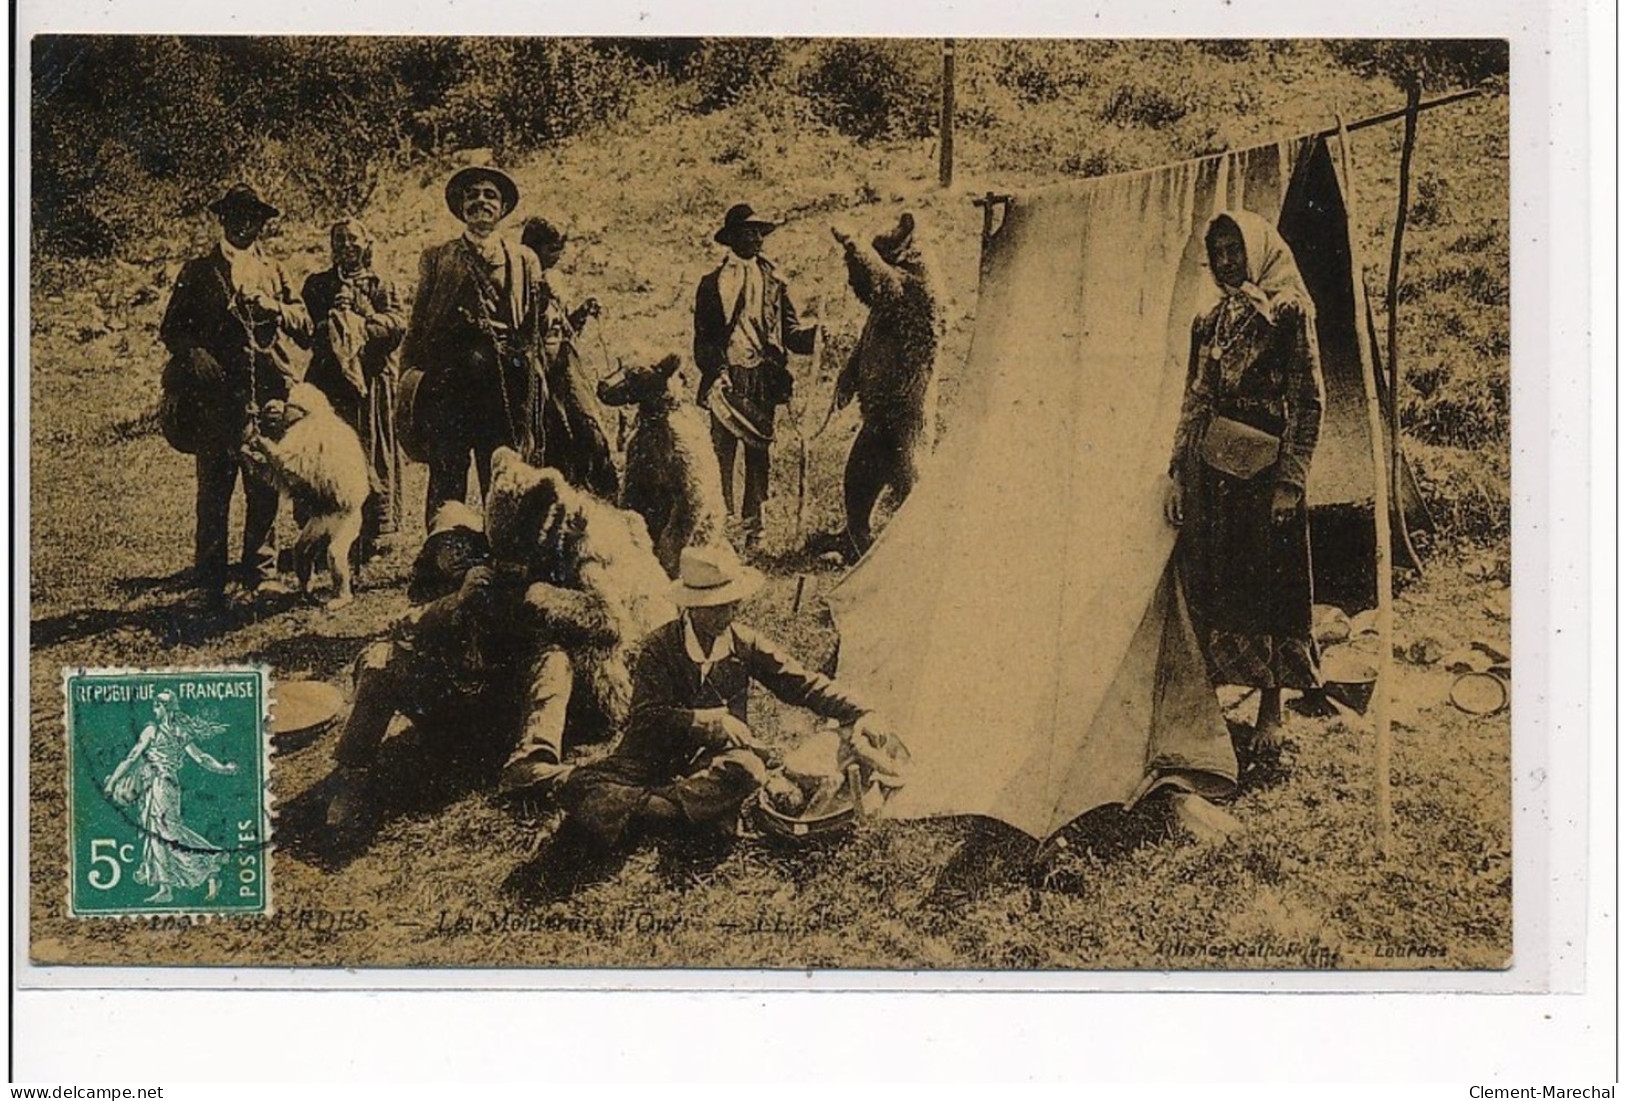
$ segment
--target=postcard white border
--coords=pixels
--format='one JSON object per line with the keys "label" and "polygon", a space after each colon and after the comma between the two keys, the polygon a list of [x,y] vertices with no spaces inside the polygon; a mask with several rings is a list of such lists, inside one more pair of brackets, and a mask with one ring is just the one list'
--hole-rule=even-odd
{"label": "postcard white border", "polygon": [[[92,1007],[150,1000],[134,988],[165,986],[325,988],[332,997],[255,996],[264,1006],[353,1006],[359,995],[332,988],[453,988],[464,991],[553,988],[548,1005],[610,1005],[629,1021],[687,1004],[693,990],[727,990],[709,1002],[724,1007],[764,1001],[763,991],[1119,991],[1088,1015],[1093,1028],[1117,1035],[1154,990],[1363,992],[1377,989],[1587,992],[1587,1004],[1610,982],[1615,958],[1617,845],[1613,824],[1618,773],[1613,737],[1613,630],[1602,597],[1613,598],[1614,471],[1601,465],[1613,436],[1612,332],[1588,331],[1602,286],[1589,284],[1583,257],[1607,246],[1593,231],[1613,226],[1611,203],[1587,188],[1612,187],[1612,174],[1586,158],[1599,129],[1585,111],[1588,95],[1608,82],[1588,79],[1587,67],[1612,61],[1587,24],[1613,27],[1613,16],[1602,4],[1433,3],[1406,0],[1178,3],[1161,6],[1032,4],[1017,12],[918,3],[664,6],[604,2],[590,6],[367,2],[343,8],[300,1],[259,9],[223,0],[165,4],[30,1],[17,7],[18,93],[27,104],[27,38],[33,31],[345,32],[604,34],[759,33],[1135,36],[1505,36],[1513,41],[1514,457],[1515,647],[1521,655],[1546,655],[1546,663],[1520,658],[1520,701],[1544,700],[1544,717],[1523,705],[1514,733],[1516,967],[1507,973],[1153,974],[626,972],[436,972],[397,982],[398,972],[34,968],[17,940],[11,958],[17,981],[56,987],[60,971],[100,993],[18,992],[18,1051],[68,1004],[93,1019]],[[1488,1023],[1483,1000],[1452,998],[1447,1013],[1417,1012],[1412,1035],[1395,1033],[1388,1055],[1458,1043],[1457,1051],[1518,1058],[1494,1035],[1459,1035],[1458,1022]],[[12,468],[17,524],[27,508],[27,307],[26,292],[17,297]],[[27,603],[18,603],[13,620],[13,783],[26,794]],[[1226,998],[1274,1021],[1273,1051],[1291,1034],[1298,999]],[[204,1022],[223,994],[163,995],[165,1012]],[[977,1018],[1008,1006],[1012,1023],[1049,1001],[989,992],[977,1000]],[[1371,999],[1315,999],[1315,1013],[1368,1018]],[[27,217],[27,131],[15,130],[18,216]],[[13,870],[26,888],[26,805],[18,800]],[[26,602],[28,546],[13,540],[14,599]],[[491,1007],[475,993],[431,995],[484,1019]],[[1153,1020],[1212,999],[1149,999]],[[14,287],[27,289],[26,251],[13,254]],[[858,1019],[877,1001],[842,998]],[[1577,370],[1601,354],[1611,370]],[[1419,999],[1380,999],[1395,1012]],[[908,1031],[899,1018],[883,1014],[875,1019]],[[352,1018],[322,1012],[330,1027]]]}

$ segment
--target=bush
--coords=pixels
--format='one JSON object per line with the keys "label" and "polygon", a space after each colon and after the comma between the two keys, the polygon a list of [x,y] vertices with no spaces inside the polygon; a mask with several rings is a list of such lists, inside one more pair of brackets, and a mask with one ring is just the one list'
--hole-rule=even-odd
{"label": "bush", "polygon": [[701,111],[708,112],[734,105],[749,89],[769,83],[777,74],[786,59],[786,45],[783,40],[762,38],[715,38],[705,40],[687,68],[698,94],[697,106]]}
{"label": "bush", "polygon": [[33,41],[32,140],[32,224],[38,244],[64,253],[106,255],[151,228],[154,219],[179,214],[170,204],[184,196],[199,197],[216,189],[223,173],[252,146],[252,132],[242,114],[225,106],[248,90],[228,56],[189,40],[62,36],[38,37]]}
{"label": "bush", "polygon": [[999,43],[993,62],[993,74],[996,82],[1013,93],[1023,103],[1034,104],[1051,102],[1094,84],[1094,69],[1112,48],[1108,43],[1081,41],[1023,41]]}
{"label": "bush", "polygon": [[1493,451],[1471,452],[1407,441],[1406,453],[1440,537],[1445,540],[1465,540],[1482,543],[1499,543],[1509,537],[1511,523],[1510,472],[1503,453]]}
{"label": "bush", "polygon": [[258,38],[190,38],[41,36],[33,41],[33,225],[37,244],[62,254],[105,254],[150,235],[153,222],[194,213],[237,177],[275,188],[275,201],[293,214],[320,216],[355,212],[365,205],[388,165],[461,147],[488,147],[505,154],[531,149],[625,114],[649,69],[611,43],[552,39]]}
{"label": "bush", "polygon": [[1254,56],[1255,48],[1261,45],[1251,40],[1243,39],[1212,39],[1196,41],[1196,47],[1206,55],[1228,61],[1248,61]]}
{"label": "bush", "polygon": [[1091,177],[1110,175],[1128,170],[1131,166],[1114,150],[1107,148],[1094,148],[1085,150],[1075,150],[1066,154],[1062,159],[1058,167],[1061,172],[1072,176]]}
{"label": "bush", "polygon": [[1415,224],[1421,226],[1436,226],[1452,221],[1450,186],[1447,179],[1431,170],[1418,173],[1415,182],[1415,194],[1410,207],[1410,217]]}
{"label": "bush", "polygon": [[933,133],[940,89],[940,62],[936,44],[927,41],[862,39],[819,42],[799,83],[817,119],[860,142],[886,137],[923,137]]}
{"label": "bush", "polygon": [[1101,111],[1101,117],[1105,121],[1122,125],[1140,126],[1152,129],[1167,128],[1190,113],[1191,105],[1184,99],[1175,97],[1157,87],[1126,84],[1117,87],[1107,99]]}
{"label": "bush", "polygon": [[646,37],[624,38],[597,38],[592,41],[592,48],[611,55],[619,54],[647,67],[678,77],[687,75],[704,47],[707,40],[698,38],[662,38]]}
{"label": "bush", "polygon": [[1509,435],[1510,393],[1505,371],[1476,369],[1474,362],[1446,363],[1437,361],[1425,364],[1417,373],[1406,373],[1402,381],[1405,391],[1401,404],[1401,421],[1408,433],[1419,440],[1436,445],[1475,450],[1503,446]]}
{"label": "bush", "polygon": [[440,101],[419,114],[418,124],[433,133],[433,152],[461,148],[491,148],[501,158],[577,134],[600,121],[625,115],[639,77],[637,62],[619,52],[584,40],[470,39],[459,41],[453,65],[455,76]]}
{"label": "bush", "polygon": [[1443,90],[1475,85],[1488,81],[1505,81],[1509,71],[1508,43],[1501,39],[1409,40],[1352,39],[1327,41],[1327,48],[1334,60],[1365,78],[1384,76],[1403,88],[1415,77],[1424,89]]}

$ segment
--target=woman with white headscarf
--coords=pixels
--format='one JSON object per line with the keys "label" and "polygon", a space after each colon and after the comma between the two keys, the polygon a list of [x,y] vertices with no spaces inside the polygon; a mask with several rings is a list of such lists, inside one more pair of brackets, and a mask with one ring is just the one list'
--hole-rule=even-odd
{"label": "woman with white headscarf", "polygon": [[1249,685],[1261,689],[1255,743],[1268,748],[1280,744],[1282,688],[1319,689],[1318,652],[1312,636],[1312,590],[1305,482],[1319,434],[1324,399],[1312,304],[1290,249],[1269,222],[1247,211],[1220,213],[1207,226],[1205,241],[1211,272],[1220,292],[1220,302],[1194,319],[1186,393],[1171,460],[1166,512],[1169,522],[1180,527],[1180,572],[1213,683]]}
{"label": "woman with white headscarf", "polygon": [[405,330],[406,316],[396,287],[373,269],[373,237],[358,220],[344,219],[331,226],[330,239],[333,267],[310,275],[303,286],[303,297],[316,332],[307,380],[322,390],[342,419],[356,430],[368,457],[373,490],[360,543],[363,557],[371,557],[378,536],[393,534],[400,525],[400,454],[394,420],[398,352]]}

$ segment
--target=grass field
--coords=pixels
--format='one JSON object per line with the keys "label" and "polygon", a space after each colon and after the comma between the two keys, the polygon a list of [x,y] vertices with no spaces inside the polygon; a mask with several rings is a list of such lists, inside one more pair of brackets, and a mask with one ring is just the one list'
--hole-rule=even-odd
{"label": "grass field", "polygon": [[[1502,967],[1511,954],[1510,718],[1469,718],[1447,702],[1451,677],[1436,665],[1396,665],[1395,855],[1375,857],[1371,724],[1358,716],[1293,720],[1283,767],[1252,771],[1230,809],[1247,830],[1219,847],[1198,846],[1158,816],[1098,812],[1072,828],[1039,877],[1025,872],[1020,844],[964,821],[867,823],[842,844],[793,852],[751,841],[719,859],[642,849],[616,875],[562,902],[529,901],[521,885],[553,817],[501,808],[453,776],[432,776],[356,859],[334,864],[299,852],[301,796],[329,772],[332,736],[276,756],[274,786],[284,844],[274,867],[279,919],[201,923],[73,922],[65,915],[62,667],[268,661],[278,677],[312,676],[342,684],[358,649],[402,612],[411,540],[364,577],[356,604],[332,614],[284,601],[211,623],[198,617],[184,586],[192,535],[192,461],[167,449],[152,419],[161,360],[155,328],[179,263],[211,239],[204,220],[164,228],[117,260],[71,262],[35,255],[30,316],[29,445],[31,955],[37,962],[329,965],[1041,968]],[[606,316],[584,341],[590,366],[688,350],[692,284],[715,262],[709,237],[723,208],[742,197],[787,221],[769,249],[802,303],[830,327],[826,364],[835,365],[862,323],[827,231],[832,219],[873,230],[914,209],[936,256],[947,321],[941,364],[946,431],[974,320],[980,214],[969,197],[1161,162],[1328,125],[1336,108],[1353,118],[1403,99],[1387,81],[1357,76],[1307,52],[1206,59],[1144,45],[1101,53],[1086,80],[1046,85],[1018,104],[962,90],[961,110],[987,116],[961,133],[955,188],[939,191],[930,138],[861,143],[796,117],[766,94],[705,114],[685,109],[682,91],[655,89],[617,124],[513,164],[527,213],[546,212],[573,231],[562,270],[575,294],[599,297]],[[1507,643],[1509,507],[1507,102],[1488,96],[1423,119],[1400,314],[1407,447],[1439,524],[1424,577],[1406,584],[1397,610],[1401,644],[1431,637],[1447,651],[1474,639]],[[840,572],[799,554],[793,433],[782,434],[763,556],[771,581],[744,614],[814,662],[835,644],[820,602]],[[439,193],[448,165],[434,161],[388,176],[364,215],[378,236],[380,267],[410,289],[418,250],[456,232]],[[1355,138],[1356,235],[1373,288],[1384,286],[1396,191],[1397,126]],[[850,412],[810,446],[806,530],[837,527],[840,468],[856,426]],[[300,275],[323,263],[324,235],[317,225],[287,224],[272,245]],[[809,431],[822,419],[833,373],[804,368],[795,412]],[[1146,88],[1185,89],[1188,109],[1168,122]],[[409,523],[424,493],[423,468],[408,469]],[[763,702],[769,733],[787,738],[794,723]],[[1236,722],[1251,721],[1251,702],[1226,696]],[[790,611],[798,573],[808,577],[801,614]]]}

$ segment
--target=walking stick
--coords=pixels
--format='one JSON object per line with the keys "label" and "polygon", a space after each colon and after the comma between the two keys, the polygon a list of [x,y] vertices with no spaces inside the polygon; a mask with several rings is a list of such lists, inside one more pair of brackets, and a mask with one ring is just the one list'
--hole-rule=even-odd
{"label": "walking stick", "polygon": [[[603,366],[598,376],[599,383],[615,374],[620,368],[619,362],[612,360],[604,333],[605,327],[601,315],[593,327]],[[625,407],[619,407],[617,411],[617,427],[615,448],[618,453],[625,453],[629,435],[629,419]]]}
{"label": "walking stick", "polygon": [[[1389,508],[1390,492],[1389,480],[1390,468],[1383,441],[1383,419],[1369,338],[1364,326],[1355,325],[1366,399],[1374,480],[1375,562],[1377,586],[1378,674],[1374,696],[1377,851],[1380,857],[1391,856],[1393,845],[1392,834],[1391,775],[1392,736],[1390,706],[1392,688],[1393,636],[1392,534]],[[1353,183],[1348,132],[1340,113],[1337,117],[1350,245],[1354,272],[1361,268],[1353,227],[1356,223]],[[1357,318],[1363,313],[1364,297],[1363,281],[1355,277],[1353,281]]]}
{"label": "walking stick", "polygon": [[[796,513],[795,536],[798,543],[804,534],[806,514],[806,493],[809,464],[809,439],[804,430],[802,419],[806,404],[803,398],[802,408],[794,418],[798,449],[797,505]],[[814,315],[817,321],[814,333],[811,360],[815,375],[822,362],[824,323],[823,300],[821,295],[814,303]],[[825,425],[829,422],[826,416]]]}

